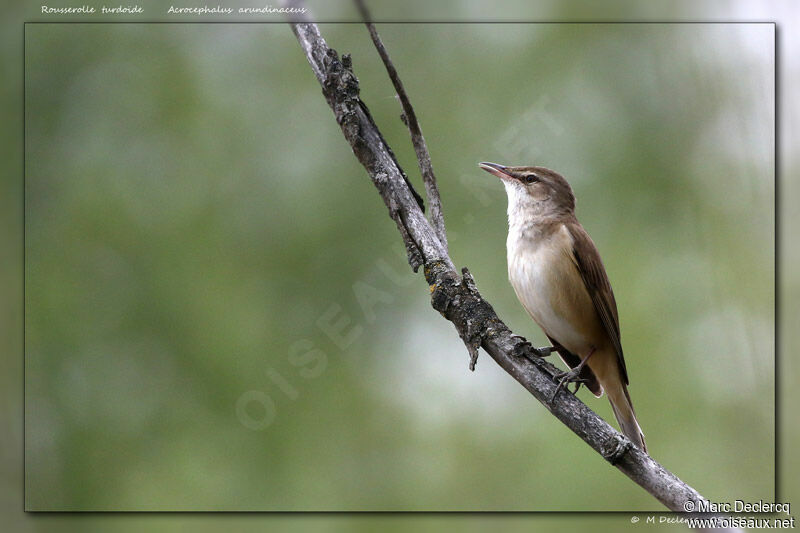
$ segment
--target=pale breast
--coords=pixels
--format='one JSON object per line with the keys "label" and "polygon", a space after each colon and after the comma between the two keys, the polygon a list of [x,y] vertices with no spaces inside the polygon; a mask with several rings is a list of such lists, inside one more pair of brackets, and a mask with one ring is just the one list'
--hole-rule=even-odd
{"label": "pale breast", "polygon": [[593,337],[591,330],[596,327],[595,311],[578,272],[571,259],[572,239],[566,227],[562,226],[545,237],[540,235],[534,238],[510,230],[507,245],[509,279],[522,305],[544,332],[572,352],[580,355],[587,353],[591,346],[587,339]]}

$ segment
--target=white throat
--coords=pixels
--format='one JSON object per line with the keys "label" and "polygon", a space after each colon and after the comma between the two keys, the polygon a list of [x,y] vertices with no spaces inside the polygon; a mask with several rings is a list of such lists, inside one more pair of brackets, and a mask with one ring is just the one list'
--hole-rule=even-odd
{"label": "white throat", "polygon": [[509,228],[509,239],[514,232],[519,238],[526,234],[534,233],[537,226],[541,225],[558,214],[551,204],[549,197],[542,199],[535,199],[529,194],[524,185],[515,180],[503,180],[508,199],[507,211]]}

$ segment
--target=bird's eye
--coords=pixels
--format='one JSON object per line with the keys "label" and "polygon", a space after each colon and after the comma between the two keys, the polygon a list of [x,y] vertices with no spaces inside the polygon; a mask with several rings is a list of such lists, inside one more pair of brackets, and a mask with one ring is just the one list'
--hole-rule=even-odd
{"label": "bird's eye", "polygon": [[534,175],[529,175],[524,178],[524,181],[528,184],[534,183],[534,182],[538,181],[538,178]]}

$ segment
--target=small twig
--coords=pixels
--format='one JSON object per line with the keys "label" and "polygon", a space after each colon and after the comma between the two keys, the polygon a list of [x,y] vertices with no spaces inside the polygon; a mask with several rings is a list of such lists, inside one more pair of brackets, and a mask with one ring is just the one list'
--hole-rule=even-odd
{"label": "small twig", "polygon": [[396,70],[380,37],[372,21],[368,10],[363,0],[355,0],[356,4],[396,91],[400,101],[403,111],[404,122],[408,127],[426,192],[430,209],[431,221],[436,234],[446,251],[448,246],[440,196],[429,152],[413,107]]}

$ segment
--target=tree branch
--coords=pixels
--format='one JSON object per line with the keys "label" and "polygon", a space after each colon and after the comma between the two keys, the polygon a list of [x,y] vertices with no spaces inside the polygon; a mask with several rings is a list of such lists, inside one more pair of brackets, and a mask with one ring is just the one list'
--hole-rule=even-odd
{"label": "tree branch", "polygon": [[539,352],[520,337],[514,335],[498,317],[489,303],[481,297],[472,277],[465,268],[459,276],[442,242],[421,211],[391,150],[380,133],[366,107],[359,97],[359,88],[348,54],[339,59],[335,50],[328,47],[317,26],[296,14],[290,24],[318,80],[339,124],[355,155],[367,171],[397,225],[406,246],[409,262],[416,273],[419,265],[424,265],[424,274],[431,290],[432,306],[454,324],[459,335],[467,346],[473,363],[480,346],[555,416],[603,457],[671,510],[683,513],[686,501],[698,502],[703,499],[700,494],[658,463],[603,420],[573,394],[563,393],[550,403],[556,385],[553,378],[558,369],[539,357]]}
{"label": "tree branch", "polygon": [[408,127],[426,192],[429,205],[431,222],[438,238],[447,252],[448,246],[440,196],[433,169],[430,155],[415,112],[397,72],[379,35],[373,23],[363,0],[355,0],[356,4],[379,54],[396,91],[403,109],[403,121]]}

